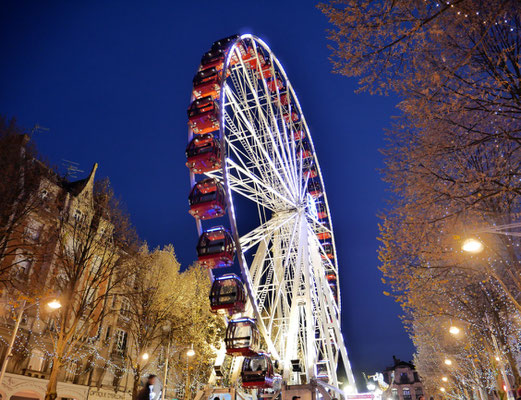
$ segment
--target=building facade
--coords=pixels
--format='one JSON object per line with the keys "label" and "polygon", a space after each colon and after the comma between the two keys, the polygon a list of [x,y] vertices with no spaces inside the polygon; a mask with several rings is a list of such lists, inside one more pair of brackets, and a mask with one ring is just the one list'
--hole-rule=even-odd
{"label": "building facade", "polygon": [[402,361],[393,356],[393,365],[385,369],[382,374],[385,382],[388,386],[384,392],[382,398],[388,400],[419,400],[428,398],[425,393],[423,385],[417,372],[413,364],[409,362]]}
{"label": "building facade", "polygon": [[[45,307],[45,302],[34,302],[41,294],[56,295],[59,281],[71,278],[64,276],[71,271],[63,271],[65,263],[59,255],[76,251],[74,239],[80,230],[91,235],[94,249],[85,262],[87,270],[78,282],[77,292],[84,291],[73,301],[78,302],[89,302],[89,295],[100,297],[100,292],[107,290],[105,284],[94,288],[99,292],[90,294],[85,288],[89,280],[95,280],[99,273],[101,259],[106,248],[95,243],[109,243],[114,227],[109,223],[95,198],[94,191],[97,163],[85,179],[73,181],[60,177],[44,164],[35,159],[28,159],[24,161],[28,169],[20,172],[20,180],[29,179],[29,167],[32,171],[31,178],[37,180],[36,185],[20,185],[20,187],[30,187],[33,192],[28,196],[19,196],[28,204],[24,210],[8,220],[11,226],[2,230],[8,250],[1,253],[0,268],[3,283],[8,282],[0,297],[0,363],[5,360],[21,303],[26,306],[7,365],[7,371],[0,385],[1,400],[15,400],[44,399],[53,363],[53,345],[52,334],[56,336],[58,322],[54,317],[53,312]],[[61,361],[57,390],[58,399],[95,400],[130,400],[132,396],[133,378],[127,355],[132,348],[128,330],[128,299],[115,295],[104,299],[104,317],[96,319],[96,310],[90,310],[90,316],[96,323],[86,323],[89,328],[82,332],[81,337],[73,336],[68,342],[74,342],[74,353]],[[24,157],[28,136],[20,135],[18,151]],[[24,208],[23,204],[8,205],[14,210]],[[102,307],[96,303],[92,308]],[[117,248],[118,253],[126,250]]]}

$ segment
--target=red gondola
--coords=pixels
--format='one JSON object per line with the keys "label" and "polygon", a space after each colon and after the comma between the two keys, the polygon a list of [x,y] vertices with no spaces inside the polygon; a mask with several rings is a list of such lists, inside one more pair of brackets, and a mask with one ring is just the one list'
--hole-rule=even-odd
{"label": "red gondola", "polygon": [[189,213],[195,218],[203,220],[219,217],[224,215],[226,211],[226,202],[224,189],[220,183],[214,178],[207,178],[195,184],[192,189],[189,196],[189,202],[190,208]]}
{"label": "red gondola", "polygon": [[215,279],[212,285],[210,295],[210,300],[211,310],[215,312],[219,310],[225,310],[232,314],[245,311],[246,302],[246,292],[243,284],[240,278],[234,274],[226,274]]}
{"label": "red gondola", "polygon": [[219,112],[216,104],[211,96],[208,96],[203,98],[194,100],[187,111],[189,120],[188,124],[195,134],[203,134],[215,131],[219,129]]}
{"label": "red gondola", "polygon": [[252,388],[258,388],[260,389],[273,387],[275,375],[272,361],[266,353],[261,353],[251,357],[246,357],[243,361],[241,374],[242,384],[243,387]]}
{"label": "red gondola", "polygon": [[336,282],[336,274],[334,272],[330,272],[326,274],[326,278],[328,281],[329,282]]}
{"label": "red gondola", "polygon": [[[297,130],[293,132],[293,139],[296,141],[298,141],[304,138],[305,136],[305,132],[302,130]],[[281,99],[282,101],[282,97],[281,95]]]}
{"label": "red gondola", "polygon": [[[251,69],[256,69],[259,62],[260,60],[261,69],[266,63],[266,59],[264,55],[264,54],[259,51],[258,51],[256,55],[254,48],[251,46],[247,46],[245,54],[243,54],[242,58],[244,63],[247,66]],[[258,54],[258,59],[257,57]]]}
{"label": "red gondola", "polygon": [[235,253],[233,239],[228,230],[221,226],[206,230],[202,233],[199,239],[197,247],[198,261],[199,259],[200,264],[208,268],[215,268],[228,267],[232,265]]}
{"label": "red gondola", "polygon": [[273,70],[271,62],[270,63],[269,59],[266,59],[264,64],[261,69],[262,73],[262,77],[263,77],[266,79],[268,79],[272,77],[273,75]]}
{"label": "red gondola", "polygon": [[[200,71],[205,70],[211,68],[215,68],[216,71],[221,71],[223,68],[226,55],[226,48],[214,48],[203,55],[199,69]],[[239,60],[235,52],[231,56],[230,61],[230,65],[232,66],[238,63]]]}
{"label": "red gondola", "polygon": [[214,67],[216,71],[221,71],[223,67],[224,63],[225,55],[226,55],[225,50],[221,49],[217,49],[215,50],[211,50],[205,53],[202,58],[200,66],[199,71],[206,70]]}
{"label": "red gondola", "polygon": [[[308,183],[308,193],[315,199],[319,198],[323,193],[322,188],[319,182],[313,181],[312,181]],[[317,207],[317,212],[318,210],[318,205]]]}
{"label": "red gondola", "polygon": [[212,44],[211,50],[224,50],[228,48],[234,42],[240,37],[237,33],[228,37],[223,38],[216,41]]}
{"label": "red gondola", "polygon": [[314,166],[310,166],[304,173],[304,177],[309,178],[314,178],[318,176],[318,174],[317,170]]}
{"label": "red gondola", "polygon": [[221,168],[221,154],[219,141],[211,134],[205,134],[201,135],[195,135],[187,147],[186,152],[187,160],[186,165],[193,173],[200,174],[200,173],[213,171]]}
{"label": "red gondola", "polygon": [[331,238],[331,234],[329,224],[325,223],[327,224],[323,224],[319,229],[317,236],[319,240],[324,240],[329,239]]}
{"label": "red gondola", "polygon": [[275,71],[275,76],[270,77],[272,78],[267,79],[267,83],[268,89],[272,92],[276,92],[277,88],[279,91],[284,88],[284,84],[282,79],[278,71]]}
{"label": "red gondola", "polygon": [[[325,252],[321,254],[322,258],[327,258],[332,259],[334,258],[333,247],[331,243],[327,242],[322,244],[322,246],[324,251]],[[329,274],[326,276],[328,280],[328,282],[331,275],[336,279],[336,277],[334,274]]]}
{"label": "red gondola", "polygon": [[290,121],[295,122],[299,120],[299,116],[297,112],[293,110],[292,109],[291,114],[288,112],[284,112],[283,114],[283,118],[286,123],[289,123]]}
{"label": "red gondola", "polygon": [[220,79],[221,75],[215,67],[211,67],[200,71],[194,76],[193,81],[193,94],[197,99],[209,96],[212,96],[212,98],[217,99],[220,93]]}
{"label": "red gondola", "polygon": [[247,318],[243,318],[229,321],[226,331],[225,337],[226,353],[230,355],[239,356],[255,356],[260,350],[260,335],[256,324],[254,320]]}
{"label": "red gondola", "polygon": [[316,204],[317,214],[317,215],[319,219],[323,219],[327,217],[327,210],[326,206],[323,202],[319,202]]}
{"label": "red gondola", "polygon": [[312,153],[310,145],[307,141],[303,141],[302,144],[302,148],[301,148],[298,153],[300,158],[301,155],[303,159],[308,159],[312,157]]}

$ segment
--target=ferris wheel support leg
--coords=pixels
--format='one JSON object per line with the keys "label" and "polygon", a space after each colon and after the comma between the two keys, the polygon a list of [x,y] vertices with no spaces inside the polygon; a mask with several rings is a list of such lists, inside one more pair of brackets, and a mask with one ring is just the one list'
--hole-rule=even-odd
{"label": "ferris wheel support leg", "polygon": [[[300,319],[299,300],[298,302],[300,285],[302,278],[302,262],[303,260],[302,247],[299,247],[298,250],[295,264],[296,266],[294,276],[294,281],[291,296],[293,300],[290,310],[289,327],[288,333],[286,339],[286,356],[284,360],[284,374],[283,376],[286,381],[289,381],[292,367],[291,360],[297,358],[296,352],[298,339],[298,334]],[[302,219],[300,219],[300,233],[302,233]],[[306,369],[306,375],[307,373],[307,367]]]}
{"label": "ferris wheel support leg", "polygon": [[310,262],[308,235],[308,225],[305,216],[302,221],[300,240],[301,240],[301,247],[303,250],[303,275],[306,289],[305,296],[305,300],[306,346],[306,373],[308,381],[316,377],[315,367],[317,359],[317,353],[315,343],[315,317],[313,310],[312,297],[311,293],[312,287],[311,271],[312,265]]}

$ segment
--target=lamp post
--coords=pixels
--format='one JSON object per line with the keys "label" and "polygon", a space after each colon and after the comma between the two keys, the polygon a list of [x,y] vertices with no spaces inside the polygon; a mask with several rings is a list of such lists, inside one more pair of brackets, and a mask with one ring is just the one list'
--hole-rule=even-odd
{"label": "lamp post", "polygon": [[[503,379],[508,400],[516,400],[512,394],[510,384],[502,358],[500,356],[500,350],[495,336],[490,326],[488,315],[485,314],[485,318],[487,326],[490,331],[490,335],[494,346],[494,350],[496,354],[495,359],[498,363],[499,368]],[[455,336],[460,333],[460,329],[455,326],[451,326],[449,330],[450,333]],[[481,389],[481,386],[479,386],[479,393],[481,398],[485,397],[484,396]],[[477,379],[477,373],[475,369],[474,363],[472,362],[475,374]]]}
{"label": "lamp post", "polygon": [[186,374],[185,393],[185,399],[183,400],[188,400],[189,398],[188,396],[190,383],[189,376],[189,359],[195,355],[195,352],[193,348],[193,343],[186,353],[187,359],[186,365],[186,369],[187,373]]}
{"label": "lamp post", "polygon": [[[12,352],[19,328],[21,321],[22,321],[24,312],[38,303],[35,303],[27,305],[27,300],[23,300],[16,318],[15,326],[12,333],[7,351],[3,361],[2,366],[0,372],[0,386],[2,384],[10,357],[12,356]],[[54,310],[61,308],[61,304],[58,300],[54,299],[47,303],[48,307]]]}
{"label": "lamp post", "polygon": [[167,348],[165,364],[164,368],[163,381],[163,387],[161,396],[161,400],[164,400],[166,395],[167,385],[167,378],[169,365],[169,361],[171,344],[171,328],[170,324],[166,324],[162,329],[167,335]]}

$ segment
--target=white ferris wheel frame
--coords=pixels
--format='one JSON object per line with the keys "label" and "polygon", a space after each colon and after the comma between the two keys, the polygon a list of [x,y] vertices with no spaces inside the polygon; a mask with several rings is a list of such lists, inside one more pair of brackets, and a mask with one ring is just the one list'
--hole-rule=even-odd
{"label": "white ferris wheel frame", "polygon": [[[336,251],[330,213],[321,172],[308,126],[295,93],[282,66],[265,42],[249,33],[241,36],[228,48],[222,71],[220,96],[219,100],[222,159],[222,170],[203,174],[221,180],[225,189],[229,221],[243,280],[248,294],[249,306],[245,314],[253,313],[269,353],[282,364],[285,380],[289,383],[300,383],[300,374],[292,372],[291,360],[299,359],[308,382],[319,377],[317,364],[324,364],[331,385],[338,387],[337,366],[341,357],[349,384],[355,387],[354,379],[340,327],[340,295],[337,260],[320,256],[325,253],[316,235],[324,229],[310,203],[314,201],[307,192],[308,177],[303,176],[304,159],[298,155],[291,116],[293,105],[299,117],[299,123],[309,143],[312,156],[307,165],[315,167],[323,191],[322,199],[326,209],[334,255]],[[289,121],[285,122],[282,116],[281,94],[277,87],[275,103],[267,87],[267,81],[260,69],[259,47],[270,61],[272,77],[277,70],[284,82],[288,101]],[[233,194],[241,196],[257,206],[259,217],[258,226],[246,234],[239,235]],[[257,63],[257,76],[243,61],[239,46],[246,41],[253,47]],[[328,284],[324,262],[337,276],[337,302]],[[256,252],[249,266],[245,254],[256,247]],[[202,222],[196,219],[198,234],[203,233]],[[195,174],[190,172],[191,184],[195,184]],[[231,59],[235,56],[238,62],[231,66]],[[271,218],[267,219],[266,212],[272,212]],[[193,135],[189,129],[189,140]]]}

